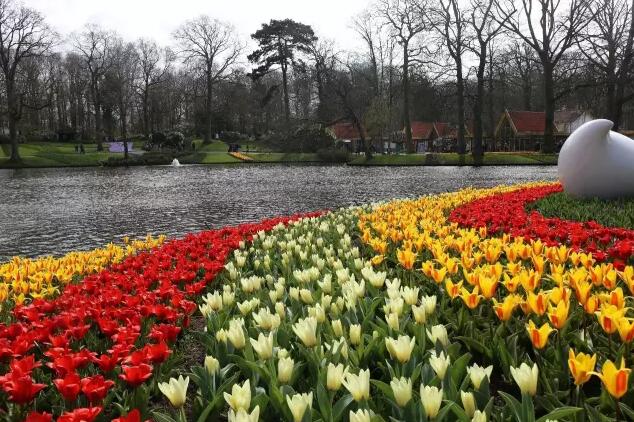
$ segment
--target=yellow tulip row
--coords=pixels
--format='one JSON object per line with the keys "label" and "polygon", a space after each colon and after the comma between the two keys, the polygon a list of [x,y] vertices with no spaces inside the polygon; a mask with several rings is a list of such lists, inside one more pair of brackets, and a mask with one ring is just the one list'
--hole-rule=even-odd
{"label": "yellow tulip row", "polygon": [[33,259],[14,256],[7,262],[0,264],[0,303],[11,301],[17,304],[22,304],[26,299],[44,298],[49,297],[59,292],[60,288],[70,283],[77,277],[82,277],[99,271],[111,265],[122,261],[125,257],[135,254],[140,251],[154,248],[162,244],[165,240],[164,234],[157,237],[148,234],[145,239],[131,240],[125,236],[122,246],[111,243],[102,248],[80,252],[71,252],[59,258],[48,256]]}
{"label": "yellow tulip row", "polygon": [[[509,192],[518,189],[546,184],[530,184],[483,189],[470,189],[411,200],[394,201],[377,206],[371,212],[360,215],[359,224],[363,241],[376,252],[371,262],[376,266],[381,265],[386,256],[394,256],[400,266],[407,270],[419,271],[439,285],[453,299],[461,299],[468,308],[475,309],[484,301],[489,301],[500,321],[508,321],[519,307],[527,318],[526,330],[536,349],[544,348],[552,331],[563,328],[569,318],[573,291],[578,305],[596,320],[608,336],[618,332],[620,339],[628,343],[634,340],[634,324],[624,303],[631,300],[634,293],[634,267],[626,266],[623,271],[617,271],[611,263],[597,263],[591,254],[572,251],[564,245],[550,247],[538,240],[527,240],[520,237],[514,238],[508,235],[489,236],[486,229],[461,228],[448,221],[448,215],[454,208],[482,197]],[[545,322],[538,327],[532,319]]]}

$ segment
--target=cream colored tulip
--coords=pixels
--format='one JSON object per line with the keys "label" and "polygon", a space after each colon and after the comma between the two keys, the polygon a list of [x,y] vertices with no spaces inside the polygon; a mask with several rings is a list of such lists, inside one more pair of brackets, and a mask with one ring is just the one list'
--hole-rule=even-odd
{"label": "cream colored tulip", "polygon": [[390,384],[393,393],[396,401],[397,405],[401,407],[405,407],[412,397],[412,383],[411,379],[402,377],[399,379],[393,379]]}
{"label": "cream colored tulip", "polygon": [[473,393],[461,391],[460,393],[461,397],[461,401],[466,414],[470,417],[473,417],[477,409]]}
{"label": "cream colored tulip", "polygon": [[339,337],[343,336],[343,327],[340,319],[336,319],[331,321],[331,325],[335,336]]}
{"label": "cream colored tulip", "polygon": [[228,415],[228,422],[259,422],[259,411],[260,413],[259,405],[257,405],[250,414],[244,409],[240,409],[236,412],[232,409],[229,410]]}
{"label": "cream colored tulip", "polygon": [[371,411],[366,409],[360,409],[355,412],[351,411],[350,409],[349,416],[349,421],[352,422],[371,422],[371,420],[374,415],[375,414]]}
{"label": "cream colored tulip", "polygon": [[188,385],[189,383],[189,377],[183,378],[182,375],[177,379],[171,377],[168,383],[163,382],[158,384],[159,389],[169,400],[173,407],[177,408],[181,408],[185,404]]}
{"label": "cream colored tulip", "polygon": [[423,306],[419,306],[413,305],[411,308],[414,319],[417,324],[425,324],[426,320],[426,312],[424,307]]}
{"label": "cream colored tulip", "polygon": [[241,349],[246,345],[246,341],[243,328],[244,324],[244,321],[240,319],[241,320],[231,320],[229,325],[229,329],[227,333],[227,338],[236,349]]}
{"label": "cream colored tulip", "polygon": [[438,415],[440,408],[442,404],[443,394],[443,390],[438,388],[434,386],[425,386],[421,385],[420,390],[420,395],[424,410],[428,418],[433,419]]}
{"label": "cream colored tulip", "polygon": [[349,328],[349,335],[350,343],[353,345],[359,345],[361,342],[361,326],[358,324],[351,324]]}
{"label": "cream colored tulip", "polygon": [[316,331],[317,327],[317,322],[316,318],[312,317],[308,317],[303,319],[298,320],[298,322],[293,325],[293,330],[295,334],[299,337],[303,344],[307,347],[314,347],[317,343]]}
{"label": "cream colored tulip", "polygon": [[425,309],[427,316],[433,315],[435,313],[437,305],[437,297],[435,296],[425,296],[421,298],[421,304]]}
{"label": "cream colored tulip", "polygon": [[292,376],[294,367],[294,362],[292,358],[288,357],[283,357],[278,360],[278,367],[277,365],[278,373],[278,381],[283,384],[285,384],[289,382]]}
{"label": "cream colored tulip", "polygon": [[336,366],[332,363],[329,363],[327,370],[327,380],[326,385],[328,390],[333,391],[338,391],[340,388],[345,375],[347,372],[347,368],[341,363]]}
{"label": "cream colored tulip", "polygon": [[440,380],[443,380],[447,369],[450,364],[450,357],[441,351],[439,355],[437,355],[435,350],[432,350],[430,356],[429,361],[430,365]]}
{"label": "cream colored tulip", "polygon": [[473,364],[471,367],[467,368],[467,372],[473,385],[474,389],[479,390],[482,381],[486,376],[489,380],[492,373],[493,366],[489,366],[485,368],[481,367],[477,364]]}
{"label": "cream colored tulip", "polygon": [[539,370],[537,364],[535,364],[531,367],[526,364],[527,363],[522,363],[519,368],[510,367],[510,371],[512,376],[519,387],[522,393],[528,394],[532,396],[536,395]]}
{"label": "cream colored tulip", "polygon": [[311,391],[310,393],[298,394],[291,396],[286,397],[288,406],[293,416],[295,422],[301,422],[305,413],[307,409],[312,409],[313,394]]}
{"label": "cream colored tulip", "polygon": [[427,335],[434,345],[439,341],[445,348],[449,342],[446,327],[443,325],[435,325],[431,327],[431,330],[426,330]]}
{"label": "cream colored tulip", "polygon": [[409,336],[405,335],[401,335],[396,339],[390,338],[386,338],[385,341],[386,347],[392,359],[397,359],[401,363],[405,363],[409,361],[413,350],[415,345],[415,337],[410,338]]}
{"label": "cream colored tulip", "polygon": [[217,374],[219,370],[220,366],[220,364],[218,360],[212,356],[206,356],[204,360],[204,366],[208,373],[211,375]]}
{"label": "cream colored tulip", "polygon": [[260,359],[265,360],[272,358],[273,348],[273,333],[271,332],[267,337],[262,333],[259,334],[257,341],[253,339],[250,339],[251,344]]}
{"label": "cream colored tulip", "polygon": [[411,306],[416,304],[418,301],[418,295],[420,290],[418,287],[412,288],[408,287],[404,287],[402,290],[401,295],[405,302],[406,303]]}
{"label": "cream colored tulip", "polygon": [[241,387],[238,383],[232,385],[231,394],[224,392],[224,396],[225,400],[228,404],[234,411],[238,411],[241,409],[248,411],[250,406],[251,398],[251,392],[250,381],[247,379]]}
{"label": "cream colored tulip", "polygon": [[487,422],[487,417],[486,413],[479,410],[476,410],[471,420],[471,422]]}
{"label": "cream colored tulip", "polygon": [[360,370],[358,376],[350,373],[346,373],[344,379],[343,384],[347,390],[351,393],[355,401],[369,400],[370,396],[370,371],[366,369],[367,370]]}
{"label": "cream colored tulip", "polygon": [[388,327],[395,331],[399,331],[399,318],[397,314],[395,313],[391,313],[385,316]]}

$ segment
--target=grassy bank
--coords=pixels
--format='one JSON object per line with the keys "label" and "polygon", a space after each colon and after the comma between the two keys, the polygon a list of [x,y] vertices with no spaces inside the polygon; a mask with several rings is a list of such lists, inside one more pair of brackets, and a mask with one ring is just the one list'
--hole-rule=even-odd
{"label": "grassy bank", "polygon": [[634,229],[634,199],[617,199],[613,200],[591,199],[579,199],[572,197],[563,192],[550,195],[527,206],[527,210],[536,210],[546,217],[554,217],[562,219],[578,221],[595,221],[605,226],[614,227],[620,227]]}
{"label": "grassy bank", "polygon": [[[368,160],[363,156],[354,159],[348,164],[363,166],[436,166],[447,165],[451,166],[464,165],[475,165],[472,155],[466,155],[462,157],[458,154],[454,153],[430,153],[428,154],[410,154],[388,155],[375,155],[372,159]],[[486,153],[482,165],[557,165],[557,154],[525,153]]]}

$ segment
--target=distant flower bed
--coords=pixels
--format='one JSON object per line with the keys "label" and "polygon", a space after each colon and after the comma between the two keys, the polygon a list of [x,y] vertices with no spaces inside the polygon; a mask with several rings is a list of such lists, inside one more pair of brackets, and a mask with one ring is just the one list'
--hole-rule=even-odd
{"label": "distant flower bed", "polygon": [[606,227],[593,221],[581,222],[544,217],[537,211],[527,212],[525,208],[527,204],[562,190],[561,184],[525,188],[520,190],[486,197],[466,204],[453,210],[449,219],[464,227],[487,228],[490,233],[507,233],[514,237],[523,237],[527,239],[540,239],[549,246],[564,245],[576,251],[592,252],[594,258],[603,261],[608,257],[617,260],[616,264],[622,267],[623,263],[634,258],[634,230],[616,227]]}
{"label": "distant flower bed", "polygon": [[58,293],[62,288],[78,278],[101,271],[108,266],[122,261],[125,257],[160,246],[165,240],[164,236],[153,237],[149,235],[144,239],[134,240],[124,239],[124,245],[109,244],[105,247],[83,252],[71,252],[60,258],[46,257],[35,259],[16,257],[0,265],[0,303],[4,303],[4,309],[8,308],[6,302],[21,304],[26,300],[50,297]]}
{"label": "distant flower bed", "polygon": [[255,233],[288,222],[289,218],[277,218],[260,223],[209,231],[164,243],[155,240],[157,248],[132,255],[98,273],[86,276],[81,283],[67,284],[59,296],[50,300],[37,299],[13,309],[13,323],[0,326],[0,390],[0,415],[7,411],[11,420],[51,420],[51,410],[64,421],[91,421],[103,413],[100,420],[106,420],[135,409],[147,414],[148,396],[158,393],[156,380],[169,372],[169,366],[164,365],[172,352],[172,346],[182,329],[188,326],[191,314],[198,308],[192,299],[206,288],[223,266],[228,254]]}

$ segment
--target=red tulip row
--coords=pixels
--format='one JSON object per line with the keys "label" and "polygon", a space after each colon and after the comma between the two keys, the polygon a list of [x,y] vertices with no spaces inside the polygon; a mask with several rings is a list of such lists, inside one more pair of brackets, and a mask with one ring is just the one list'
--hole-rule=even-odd
{"label": "red tulip row", "polygon": [[[52,403],[61,403],[67,410],[58,421],[92,421],[101,412],[104,399],[115,388],[135,388],[150,379],[155,371],[154,366],[163,363],[171,354],[170,344],[174,343],[182,328],[188,326],[190,317],[197,307],[192,298],[201,293],[221,270],[229,254],[258,231],[272,229],[275,225],[315,214],[271,219],[255,224],[248,224],[188,235],[182,239],[170,241],[153,250],[129,257],[120,263],[67,287],[58,298],[50,300],[36,300],[29,304],[14,307],[12,323],[0,325],[0,374],[0,417],[32,410],[25,419],[32,422],[53,420],[51,414],[34,410],[50,410]],[[119,420],[139,421],[140,413],[134,412]],[[52,378],[51,387],[44,382]]]}
{"label": "red tulip row", "polygon": [[466,204],[453,210],[449,220],[465,227],[486,227],[490,233],[507,233],[513,236],[522,236],[528,239],[540,239],[549,246],[566,245],[574,249],[592,253],[595,259],[602,261],[609,257],[616,266],[621,266],[630,259],[634,258],[634,230],[621,228],[607,227],[593,221],[579,222],[546,217],[536,211],[527,212],[525,208],[527,204],[554,193],[563,191],[560,184],[520,189],[507,193],[485,197]]}

